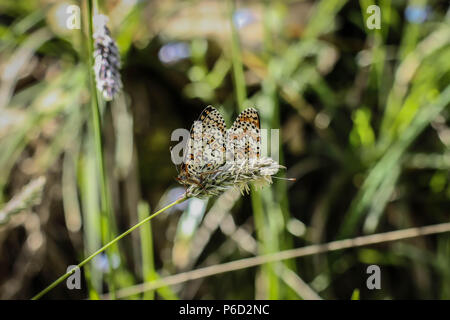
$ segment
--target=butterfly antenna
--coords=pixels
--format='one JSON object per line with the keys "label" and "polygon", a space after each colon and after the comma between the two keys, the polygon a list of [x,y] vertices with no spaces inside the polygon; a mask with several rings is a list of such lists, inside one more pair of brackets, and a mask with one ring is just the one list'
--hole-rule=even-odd
{"label": "butterfly antenna", "polygon": [[[174,148],[170,147],[169,146],[169,150],[172,158],[172,149]],[[177,173],[178,174],[179,174],[178,165],[175,165],[175,166]]]}
{"label": "butterfly antenna", "polygon": [[296,178],[290,178],[280,177],[272,176],[272,178],[283,180],[292,181],[296,181]]}

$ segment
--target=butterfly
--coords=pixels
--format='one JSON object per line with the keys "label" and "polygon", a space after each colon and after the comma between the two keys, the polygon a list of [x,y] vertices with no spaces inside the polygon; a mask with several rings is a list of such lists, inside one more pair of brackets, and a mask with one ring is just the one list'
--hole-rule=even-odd
{"label": "butterfly", "polygon": [[234,162],[239,164],[243,164],[247,161],[254,161],[260,159],[260,144],[261,144],[259,115],[256,109],[252,108],[248,108],[241,112],[227,133],[226,143],[227,149],[226,160]]}
{"label": "butterfly", "polygon": [[260,158],[260,125],[259,116],[257,110],[253,108],[249,108],[241,112],[234,122],[231,128],[227,131],[224,119],[218,110],[211,106],[207,106],[202,112],[198,120],[194,122],[190,132],[190,137],[187,143],[187,147],[177,180],[180,183],[188,186],[194,184],[202,187],[204,181],[209,178],[214,174],[223,169],[225,163],[235,163],[242,164],[248,160],[252,161]]}

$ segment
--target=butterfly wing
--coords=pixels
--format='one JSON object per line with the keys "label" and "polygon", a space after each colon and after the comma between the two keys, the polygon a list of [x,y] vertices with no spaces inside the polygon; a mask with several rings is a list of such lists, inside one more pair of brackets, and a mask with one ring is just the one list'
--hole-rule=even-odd
{"label": "butterfly wing", "polygon": [[187,146],[184,161],[181,169],[190,177],[199,180],[199,175],[206,172],[213,171],[222,165],[225,160],[225,143],[226,127],[225,122],[221,114],[213,106],[207,106],[202,112],[198,120],[194,122],[190,132],[190,137]]}
{"label": "butterfly wing", "polygon": [[260,158],[260,143],[261,145],[260,126],[259,115],[256,109],[252,108],[248,108],[240,113],[230,129],[227,132],[226,151],[226,160],[241,163],[246,160],[250,160],[252,161]]}

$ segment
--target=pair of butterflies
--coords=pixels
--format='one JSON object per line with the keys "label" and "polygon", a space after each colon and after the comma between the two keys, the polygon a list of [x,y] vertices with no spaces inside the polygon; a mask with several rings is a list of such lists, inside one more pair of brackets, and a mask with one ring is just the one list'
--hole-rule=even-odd
{"label": "pair of butterflies", "polygon": [[231,128],[227,130],[224,119],[217,109],[211,106],[207,106],[202,112],[199,118],[191,128],[190,135],[187,146],[177,179],[179,183],[189,186],[194,184],[201,186],[204,179],[210,175],[219,171],[226,162],[231,162],[243,164],[250,160],[258,160],[260,157],[260,144],[261,144],[259,116],[257,110],[253,108],[249,108],[241,112],[234,122]]}

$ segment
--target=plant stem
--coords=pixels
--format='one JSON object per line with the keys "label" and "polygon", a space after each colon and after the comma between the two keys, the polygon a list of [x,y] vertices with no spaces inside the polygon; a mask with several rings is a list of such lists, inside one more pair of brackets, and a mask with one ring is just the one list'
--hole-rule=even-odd
{"label": "plant stem", "polygon": [[[236,98],[239,112],[245,110],[245,102],[247,98],[246,86],[242,58],[242,53],[239,36],[238,32],[234,23],[235,4],[233,0],[228,0],[229,10],[229,18],[231,26],[231,45],[232,61],[234,81],[234,86],[236,93]],[[266,238],[264,235],[267,231],[266,226],[265,215],[261,192],[252,187],[251,197],[253,212],[253,216],[255,221],[255,225],[257,229],[257,237],[261,244],[264,253],[268,253],[270,249],[267,244]],[[269,275],[265,278],[270,278],[269,285],[269,291],[276,292],[276,283],[275,285],[276,276],[273,271],[271,271],[270,266],[263,266],[262,271],[263,273]]]}
{"label": "plant stem", "polygon": [[[141,228],[140,233],[141,250],[142,262],[142,277],[144,281],[154,281],[156,273],[154,263],[153,239],[152,230],[152,225],[150,222],[147,228]],[[144,220],[146,218],[150,215],[150,211],[149,206],[146,202],[140,202],[138,205],[138,215],[140,220]],[[155,296],[154,292],[146,292],[143,297],[144,300],[154,300]]]}
{"label": "plant stem", "polygon": [[109,206],[108,203],[108,197],[107,186],[104,162],[103,147],[101,132],[101,118],[99,106],[99,98],[95,83],[95,76],[92,69],[93,63],[93,20],[92,22],[93,4],[91,0],[88,3],[89,35],[88,47],[89,55],[89,70],[91,86],[92,96],[91,107],[92,125],[94,132],[94,138],[96,153],[97,164],[98,168],[101,187],[101,209],[102,213],[107,212]]}
{"label": "plant stem", "polygon": [[[123,298],[139,294],[146,291],[155,290],[162,287],[178,285],[189,281],[201,279],[215,275],[241,270],[273,262],[309,256],[353,248],[357,248],[366,246],[403,240],[420,237],[428,235],[446,233],[450,232],[450,223],[443,223],[434,225],[404,229],[341,240],[332,241],[327,243],[315,244],[297,248],[255,256],[227,262],[220,264],[216,264],[160,278],[152,282],[146,282],[127,288],[120,289],[117,293],[118,297]],[[110,295],[104,294],[101,299],[108,299]]]}
{"label": "plant stem", "polygon": [[136,229],[140,227],[161,213],[177,204],[181,203],[188,198],[184,195],[175,201],[161,209],[144,219],[121,234],[93,253],[76,266],[78,267],[72,269],[68,272],[61,276],[51,284],[32,298],[32,300],[37,300],[39,299],[48,292],[75,272],[76,269],[82,267],[90,261],[96,256],[115,244],[124,237]]}
{"label": "plant stem", "polygon": [[[114,217],[112,211],[108,189],[108,185],[103,150],[103,145],[101,133],[101,117],[99,105],[100,105],[100,99],[96,88],[95,77],[93,70],[94,61],[93,60],[93,41],[94,43],[93,34],[93,18],[98,12],[98,6],[97,1],[89,0],[87,4],[88,16],[88,45],[89,71],[92,95],[91,104],[92,127],[94,132],[94,140],[96,155],[97,167],[99,172],[101,204],[100,226],[103,243],[110,241],[113,237],[112,230],[109,226],[113,224]],[[114,268],[113,268],[111,255],[107,253],[109,272],[108,284],[111,288],[111,291],[114,292],[115,285],[114,280]]]}
{"label": "plant stem", "polygon": [[231,29],[231,48],[232,60],[233,74],[235,83],[236,97],[238,105],[239,110],[241,111],[245,109],[244,103],[247,95],[245,82],[245,78],[243,69],[242,58],[239,36],[235,26],[233,16],[235,11],[235,7],[234,0],[229,0],[229,10]]}

